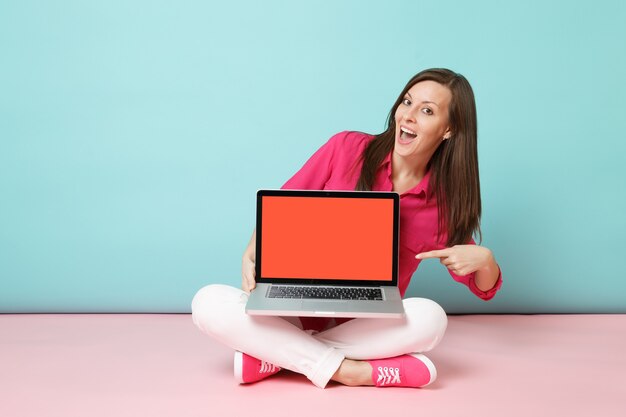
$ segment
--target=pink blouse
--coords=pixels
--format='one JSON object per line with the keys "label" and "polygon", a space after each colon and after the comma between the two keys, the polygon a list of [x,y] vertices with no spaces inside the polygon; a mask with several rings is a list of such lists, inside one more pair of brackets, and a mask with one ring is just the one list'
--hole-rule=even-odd
{"label": "pink blouse", "polygon": [[[358,132],[345,131],[335,135],[315,153],[311,157],[297,173],[283,185],[282,189],[337,190],[354,190],[360,174],[362,164],[360,158],[367,144],[372,140],[374,136]],[[429,188],[430,171],[426,173],[420,184],[400,195],[400,239],[399,262],[399,289],[403,297],[413,275],[421,261],[414,258],[417,253],[446,248],[444,244],[437,241],[438,212],[435,198]],[[501,286],[502,282],[501,273],[494,287],[487,291],[480,290],[475,283],[475,274],[460,276],[448,270],[454,280],[467,286],[472,293],[484,300],[492,299]],[[391,159],[391,154],[386,157],[378,172],[372,189],[376,191],[393,191]],[[445,243],[446,235],[440,240]],[[474,244],[473,240],[469,243]]]}

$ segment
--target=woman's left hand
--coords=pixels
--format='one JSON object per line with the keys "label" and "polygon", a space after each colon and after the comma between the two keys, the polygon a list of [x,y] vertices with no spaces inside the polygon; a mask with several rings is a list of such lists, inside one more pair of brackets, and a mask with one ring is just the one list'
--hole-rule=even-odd
{"label": "woman's left hand", "polygon": [[488,248],[476,245],[455,245],[453,247],[421,253],[416,255],[416,259],[420,259],[439,258],[441,263],[451,271],[460,276],[464,276],[470,274],[479,270],[487,268],[494,263],[493,254]]}

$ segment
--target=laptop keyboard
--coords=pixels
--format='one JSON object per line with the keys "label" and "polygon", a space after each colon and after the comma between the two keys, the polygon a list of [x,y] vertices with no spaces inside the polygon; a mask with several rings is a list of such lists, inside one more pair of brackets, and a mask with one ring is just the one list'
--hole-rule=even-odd
{"label": "laptop keyboard", "polygon": [[349,300],[382,300],[382,291],[378,288],[356,288],[334,287],[316,287],[292,286],[272,285],[266,298],[313,299],[326,299]]}

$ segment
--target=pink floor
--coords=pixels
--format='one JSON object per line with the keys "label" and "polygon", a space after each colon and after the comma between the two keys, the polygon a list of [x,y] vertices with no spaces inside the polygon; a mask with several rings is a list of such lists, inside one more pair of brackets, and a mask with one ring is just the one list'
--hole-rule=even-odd
{"label": "pink floor", "polygon": [[29,416],[45,417],[64,416],[116,417],[125,416],[295,416],[465,416],[626,416],[626,315],[551,315],[519,316],[513,315],[451,316],[446,337],[440,346],[429,355],[438,366],[439,380],[427,389],[379,389],[371,387],[351,388],[334,384],[321,391],[300,375],[284,372],[254,385],[238,386],[232,378],[232,352],[207,338],[194,328],[188,315],[0,315],[0,417]]}

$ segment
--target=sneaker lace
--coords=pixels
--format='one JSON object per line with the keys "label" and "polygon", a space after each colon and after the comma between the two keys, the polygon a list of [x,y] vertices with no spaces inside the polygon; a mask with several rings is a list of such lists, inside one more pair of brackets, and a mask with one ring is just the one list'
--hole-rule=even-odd
{"label": "sneaker lace", "polygon": [[265,361],[261,361],[261,367],[259,372],[262,374],[264,373],[268,373],[273,372],[275,371],[277,367],[274,365],[270,363]]}
{"label": "sneaker lace", "polygon": [[378,367],[378,377],[377,384],[382,385],[386,385],[390,384],[401,383],[399,368],[382,367]]}

